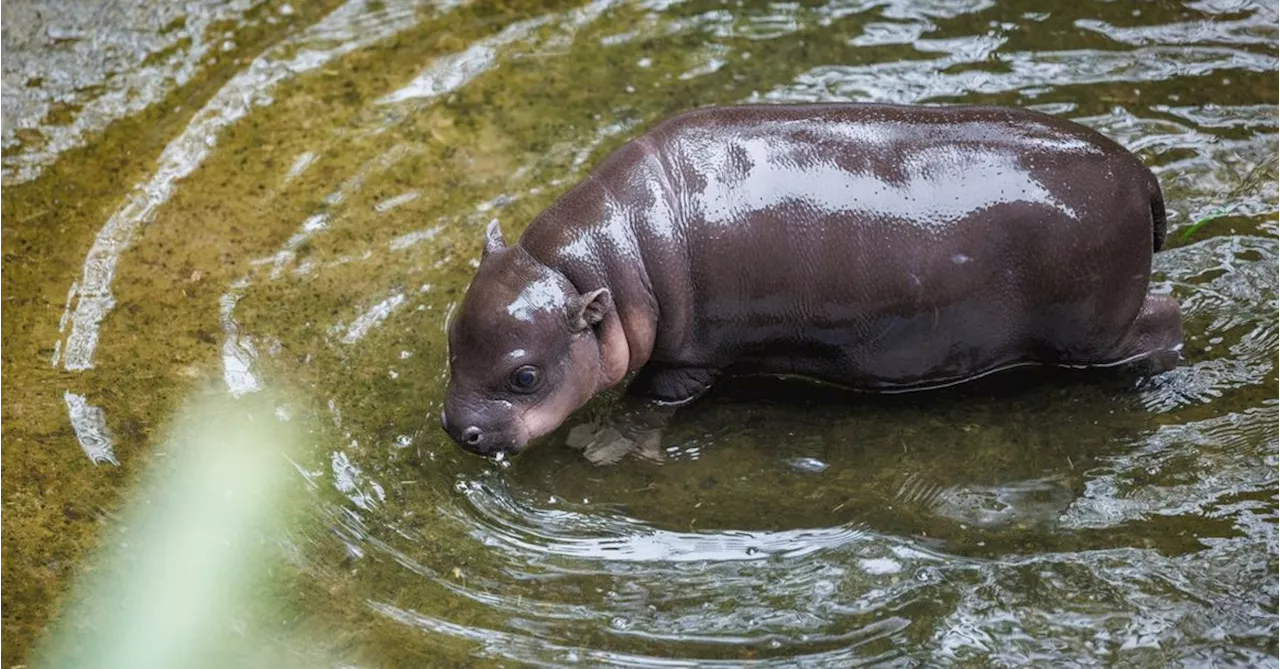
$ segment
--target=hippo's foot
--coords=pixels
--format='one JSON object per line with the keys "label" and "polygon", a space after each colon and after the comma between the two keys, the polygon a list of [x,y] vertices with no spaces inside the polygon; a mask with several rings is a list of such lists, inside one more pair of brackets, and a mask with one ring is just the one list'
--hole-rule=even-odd
{"label": "hippo's foot", "polygon": [[583,451],[583,456],[591,463],[600,466],[615,464],[629,455],[653,462],[662,462],[661,435],[674,409],[651,403],[640,404],[638,400],[633,399],[624,403],[624,407],[601,420],[582,424],[571,429],[567,437],[567,444],[571,447]]}

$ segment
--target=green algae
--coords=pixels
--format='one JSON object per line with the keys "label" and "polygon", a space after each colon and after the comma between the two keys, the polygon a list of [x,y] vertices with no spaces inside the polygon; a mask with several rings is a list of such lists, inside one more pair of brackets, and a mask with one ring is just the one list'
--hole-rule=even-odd
{"label": "green algae", "polygon": [[[512,614],[456,595],[456,587],[571,604],[619,586],[619,577],[597,575],[563,586],[509,580],[510,565],[439,519],[436,510],[463,508],[454,481],[494,487],[531,506],[552,494],[576,510],[620,509],[665,531],[768,530],[846,524],[919,541],[968,559],[1139,546],[1172,556],[1194,553],[1201,537],[1231,539],[1241,533],[1229,520],[1175,518],[1063,534],[1034,513],[1018,526],[982,529],[936,516],[930,495],[954,483],[994,487],[1007,480],[1045,480],[1050,511],[1059,489],[1077,497],[1094,471],[1162,423],[1111,387],[1034,385],[1022,395],[970,393],[888,402],[739,386],[680,417],[670,442],[703,454],[665,466],[592,471],[551,440],[500,474],[453,448],[435,426],[443,384],[443,318],[469,280],[484,221],[498,217],[509,239],[606,152],[657,120],[690,107],[737,102],[787,85],[815,67],[927,58],[909,45],[852,45],[872,18],[857,12],[825,21],[803,6],[787,17],[798,28],[778,33],[763,3],[714,16],[721,4],[693,2],[669,7],[658,21],[637,5],[608,7],[604,19],[576,26],[568,1],[462,5],[275,88],[272,102],[220,133],[216,149],[137,235],[115,277],[116,309],[103,323],[95,370],[75,378],[48,365],[66,292],[96,231],[128,188],[147,177],[161,148],[249,56],[294,28],[243,29],[237,50],[144,114],[117,122],[85,149],[68,152],[37,181],[5,189],[4,263],[5,467],[4,480],[4,665],[20,664],[86,561],[174,409],[191,388],[220,377],[220,302],[238,279],[252,282],[234,310],[241,331],[254,334],[261,376],[286,380],[314,394],[292,409],[313,427],[314,450],[301,466],[318,472],[330,467],[328,443],[387,481],[376,512],[409,538],[384,537],[433,576],[409,579],[396,559],[356,559],[323,531],[303,525],[292,535],[309,559],[287,578],[274,635],[322,640],[321,654],[369,666],[471,665],[476,643],[457,636],[431,635],[370,611],[370,594],[392,592],[397,606],[476,630],[503,630]],[[378,104],[434,61],[539,17],[526,36],[495,48],[502,62],[440,98],[405,104]],[[1072,104],[1081,116],[1176,94],[1184,105],[1208,98],[1204,77],[1062,86],[1034,102]],[[60,396],[69,387],[107,410],[122,468],[95,467],[78,451]],[[578,645],[642,654],[671,652],[660,640],[613,635],[599,620],[585,620],[566,631]],[[1275,102],[1275,73],[1243,73],[1215,98],[1225,104]],[[976,34],[1035,7],[993,8],[943,21],[933,38]],[[1009,49],[1067,48],[1067,22],[1056,18],[1009,32]],[[1274,391],[1274,368],[1261,384],[1228,389],[1225,404],[1185,408],[1182,421],[1255,405]],[[326,488],[314,493],[319,522],[355,536],[344,495]],[[957,603],[954,592],[908,603],[899,616],[937,621]],[[348,346],[356,316],[398,295],[398,311]],[[763,647],[704,647],[690,641],[675,649],[736,660],[785,652]],[[779,457],[815,457],[831,467],[817,478],[777,467]],[[328,216],[328,228],[296,245],[283,261],[275,256],[312,216]],[[1018,92],[964,94],[954,101],[1026,103]],[[1096,18],[1122,26],[1132,19],[1120,5],[1099,5]],[[1070,49],[1105,48],[1108,40],[1091,33],[1070,37]],[[866,647],[867,654],[888,653],[900,642],[884,637]],[[326,8],[305,7],[291,25],[312,23]],[[417,198],[381,213],[376,206],[410,191]],[[904,640],[924,644],[928,628],[915,627]],[[1196,467],[1187,462],[1170,466],[1172,480]],[[308,152],[314,156],[295,177],[289,171]],[[424,232],[423,242],[396,242],[411,232]],[[1274,214],[1247,219],[1264,230]],[[702,28],[669,30],[683,20]],[[1211,329],[1192,317],[1192,332]],[[708,456],[734,449],[729,461]]]}
{"label": "green algae", "polygon": [[[129,470],[95,467],[78,451],[61,396],[68,387],[80,388],[48,364],[58,340],[58,318],[69,286],[99,226],[127,188],[148,174],[158,153],[213,93],[259,51],[295,27],[313,21],[335,3],[307,3],[311,6],[275,26],[246,26],[236,31],[238,47],[190,83],[138,115],[117,121],[86,147],[69,151],[34,181],[3,189],[3,386],[7,400],[2,409],[4,432],[3,511],[5,667],[19,664],[54,612],[91,549],[133,475]],[[119,376],[95,383],[94,401],[101,401],[120,419],[112,422],[120,457],[145,457],[159,416],[167,415],[190,382],[193,369],[207,368],[215,360],[212,347],[153,345],[147,355],[163,365],[128,365]]]}

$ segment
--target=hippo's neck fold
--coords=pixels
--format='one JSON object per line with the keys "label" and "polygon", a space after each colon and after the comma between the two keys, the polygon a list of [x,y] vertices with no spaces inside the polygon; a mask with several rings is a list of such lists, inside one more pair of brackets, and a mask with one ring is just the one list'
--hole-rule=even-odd
{"label": "hippo's neck fold", "polygon": [[[589,239],[577,238],[575,253],[569,256],[564,249],[543,258],[542,254],[526,248],[526,252],[535,260],[565,278],[580,295],[601,288],[608,288],[612,307],[594,330],[600,353],[600,386],[604,388],[615,386],[629,373],[645,365],[651,354],[656,323],[656,311],[649,306],[656,303],[641,276],[631,274],[613,259],[601,243],[587,243]],[[637,265],[631,264],[629,270],[636,271]],[[591,248],[592,252],[584,253],[584,248]]]}
{"label": "hippo's neck fold", "polygon": [[[561,273],[582,292],[602,287],[609,288],[615,309],[601,326],[602,346],[610,346],[610,337],[622,336],[627,347],[626,372],[641,368],[653,358],[677,349],[686,339],[692,323],[691,278],[676,187],[680,180],[678,167],[666,160],[660,146],[647,141],[632,141],[615,150],[593,171],[592,176],[570,189],[531,223],[519,241],[534,258]],[[608,354],[616,356],[622,345],[614,343]]]}

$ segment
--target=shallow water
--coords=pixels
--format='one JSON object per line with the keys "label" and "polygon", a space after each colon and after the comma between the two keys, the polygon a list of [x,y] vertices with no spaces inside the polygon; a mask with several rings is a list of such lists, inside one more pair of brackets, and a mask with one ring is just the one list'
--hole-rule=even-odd
{"label": "shallow water", "polygon": [[[685,667],[697,660],[784,666],[991,664],[1277,665],[1277,20],[1275,6],[1234,0],[1153,3],[953,0],[798,3],[653,2],[421,3],[342,4],[190,6],[182,17],[155,10],[7,15],[4,30],[4,665],[21,664],[153,452],[159,432],[184,397],[211,382],[246,398],[277,387],[298,391],[278,415],[309,427],[312,442],[297,468],[306,483],[308,517],[279,539],[289,560],[277,637],[334,666],[417,666],[426,663]],[[824,100],[1009,104],[1045,110],[1097,128],[1138,153],[1161,177],[1172,231],[1154,281],[1184,306],[1187,364],[1137,388],[1119,376],[1021,374],[951,391],[879,398],[755,380],[730,383],[679,416],[665,442],[667,463],[592,468],[556,434],[512,462],[497,464],[461,454],[436,426],[445,378],[443,323],[471,277],[485,222],[498,217],[510,238],[608,151],[667,114],[707,104]]]}

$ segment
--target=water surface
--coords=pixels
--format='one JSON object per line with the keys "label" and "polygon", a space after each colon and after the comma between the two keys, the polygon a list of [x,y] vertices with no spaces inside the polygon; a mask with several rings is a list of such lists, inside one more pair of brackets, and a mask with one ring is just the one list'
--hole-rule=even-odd
{"label": "water surface", "polygon": [[[254,621],[303,656],[335,666],[499,665],[687,666],[696,662],[777,666],[1079,664],[1277,666],[1277,20],[1275,6],[1231,0],[1161,3],[950,0],[793,3],[641,1],[465,3],[194,4],[185,10],[14,13],[4,32],[4,665],[20,664],[113,523],[114,511],[155,453],[159,433],[184,398],[210,383],[246,398],[280,387],[298,390],[276,417],[308,426],[311,441],[296,470],[306,485],[306,517],[282,537],[279,616]],[[1183,304],[1187,336],[1186,365],[1138,387],[1120,376],[1017,375],[947,392],[879,398],[755,380],[730,383],[680,415],[665,442],[667,463],[593,468],[564,445],[563,430],[505,466],[461,454],[436,426],[445,378],[444,322],[471,278],[487,221],[498,218],[510,238],[611,149],[669,114],[710,103],[837,101],[996,103],[1036,108],[1095,127],[1140,155],[1164,185],[1172,237],[1156,262],[1155,286]]]}

